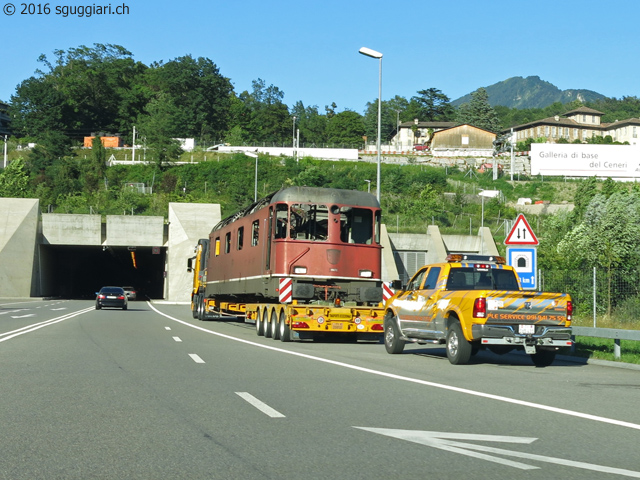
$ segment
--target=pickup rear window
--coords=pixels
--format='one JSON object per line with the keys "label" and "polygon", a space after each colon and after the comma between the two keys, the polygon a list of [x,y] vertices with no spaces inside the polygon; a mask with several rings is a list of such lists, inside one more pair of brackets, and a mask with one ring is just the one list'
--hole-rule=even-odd
{"label": "pickup rear window", "polygon": [[480,271],[476,270],[472,267],[465,267],[461,268],[451,268],[446,287],[447,290],[480,290],[484,289],[501,290],[519,290],[515,273],[513,270],[490,268],[486,271]]}

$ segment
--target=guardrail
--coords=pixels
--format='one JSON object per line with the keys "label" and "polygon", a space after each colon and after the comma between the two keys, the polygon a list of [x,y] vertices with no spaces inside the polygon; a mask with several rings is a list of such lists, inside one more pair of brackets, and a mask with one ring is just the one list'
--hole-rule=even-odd
{"label": "guardrail", "polygon": [[625,330],[605,328],[589,327],[582,327],[572,326],[572,339],[575,343],[575,336],[580,336],[613,339],[614,341],[614,355],[616,359],[620,359],[621,355],[620,343],[621,339],[628,340],[640,341],[640,330]]}

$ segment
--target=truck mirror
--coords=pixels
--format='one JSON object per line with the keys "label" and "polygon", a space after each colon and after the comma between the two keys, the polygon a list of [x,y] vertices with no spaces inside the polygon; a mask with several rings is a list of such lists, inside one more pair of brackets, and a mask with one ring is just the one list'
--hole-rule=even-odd
{"label": "truck mirror", "polygon": [[391,283],[391,288],[395,290],[404,290],[401,280],[393,280]]}

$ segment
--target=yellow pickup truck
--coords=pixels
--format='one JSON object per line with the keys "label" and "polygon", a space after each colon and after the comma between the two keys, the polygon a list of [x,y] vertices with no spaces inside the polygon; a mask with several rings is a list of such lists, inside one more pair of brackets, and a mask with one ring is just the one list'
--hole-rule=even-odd
{"label": "yellow pickup truck", "polygon": [[447,262],[423,266],[404,287],[395,282],[393,286],[397,291],[385,304],[384,341],[387,352],[391,354],[402,353],[406,342],[445,344],[447,357],[452,364],[465,364],[481,348],[486,348],[495,353],[502,354],[522,347],[536,366],[548,366],[553,362],[558,349],[572,345],[570,328],[573,309],[571,298],[568,294],[522,290],[514,268],[507,265],[503,257],[458,254],[447,256]]}

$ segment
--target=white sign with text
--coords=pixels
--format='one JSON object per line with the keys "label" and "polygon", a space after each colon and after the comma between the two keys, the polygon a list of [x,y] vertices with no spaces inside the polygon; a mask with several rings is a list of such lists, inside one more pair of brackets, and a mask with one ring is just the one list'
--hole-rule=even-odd
{"label": "white sign with text", "polygon": [[640,178],[640,147],[633,145],[603,145],[581,144],[552,144],[532,143],[531,148],[531,175],[562,176],[570,176],[581,177],[592,176],[618,178]]}

